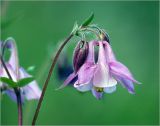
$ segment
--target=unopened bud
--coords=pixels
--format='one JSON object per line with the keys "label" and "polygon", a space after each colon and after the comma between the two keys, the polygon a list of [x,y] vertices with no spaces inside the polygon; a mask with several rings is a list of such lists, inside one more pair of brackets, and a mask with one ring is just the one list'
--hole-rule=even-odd
{"label": "unopened bud", "polygon": [[88,53],[89,47],[88,42],[82,41],[80,41],[75,48],[74,54],[73,57],[73,65],[75,73],[79,70],[79,69],[84,63],[88,55]]}

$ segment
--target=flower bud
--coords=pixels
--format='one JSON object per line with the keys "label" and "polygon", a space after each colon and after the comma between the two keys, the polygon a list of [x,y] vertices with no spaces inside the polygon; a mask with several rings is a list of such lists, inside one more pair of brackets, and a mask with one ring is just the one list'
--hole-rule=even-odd
{"label": "flower bud", "polygon": [[84,63],[88,55],[88,53],[89,47],[88,42],[82,41],[80,41],[75,48],[74,54],[73,57],[73,65],[75,73],[79,70],[79,69]]}

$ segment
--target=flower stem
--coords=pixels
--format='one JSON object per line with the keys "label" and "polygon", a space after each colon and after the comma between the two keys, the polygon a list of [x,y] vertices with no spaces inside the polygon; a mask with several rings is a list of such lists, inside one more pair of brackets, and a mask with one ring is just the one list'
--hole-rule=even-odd
{"label": "flower stem", "polygon": [[15,89],[16,94],[17,98],[18,114],[18,122],[19,126],[22,126],[23,122],[22,116],[23,118],[22,113],[22,107],[21,94],[19,89]]}
{"label": "flower stem", "polygon": [[43,98],[45,94],[49,81],[52,74],[52,72],[56,63],[59,56],[62,50],[67,43],[74,35],[72,34],[70,34],[62,44],[56,54],[54,58],[48,73],[48,75],[44,84],[41,96],[37,106],[36,111],[33,118],[32,122],[32,126],[36,125],[35,124],[40,110],[42,101],[43,101]]}
{"label": "flower stem", "polygon": [[[18,112],[18,125],[21,126],[22,126],[23,123],[22,122],[23,118],[22,113],[22,105],[21,96],[20,89],[16,88],[14,88],[15,93],[17,98],[17,102]],[[10,74],[8,69],[4,61],[2,56],[0,56],[1,61],[4,68],[9,78],[9,79],[13,80],[11,75]]]}

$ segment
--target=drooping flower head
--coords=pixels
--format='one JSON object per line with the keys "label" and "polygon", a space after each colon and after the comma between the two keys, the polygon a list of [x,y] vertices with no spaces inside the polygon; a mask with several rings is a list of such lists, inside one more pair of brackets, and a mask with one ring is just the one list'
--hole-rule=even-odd
{"label": "drooping flower head", "polygon": [[[98,99],[101,99],[103,95],[103,93],[111,93],[115,91],[116,91],[116,87],[117,83],[119,83],[123,85],[130,93],[134,94],[134,87],[133,83],[140,83],[134,79],[131,73],[126,66],[116,60],[114,54],[110,45],[107,41],[92,41],[90,42],[89,43],[89,49],[88,53],[87,58],[83,64],[79,69],[79,70],[73,73],[68,77],[64,83],[65,87],[75,76],[78,76],[78,78],[74,85],[74,87],[78,90],[82,92],[89,91],[91,91],[94,96]],[[99,48],[98,60],[99,61],[95,62],[95,53],[94,49],[97,45]]]}
{"label": "drooping flower head", "polygon": [[[19,66],[18,56],[16,44],[13,38],[9,38],[2,44],[1,42],[1,50],[2,52],[6,47],[7,48],[11,51],[11,54],[9,60],[6,62],[5,63],[8,70],[14,82],[20,81],[19,80],[24,78],[31,77],[31,75],[26,72],[23,68]],[[41,94],[41,91],[39,87],[38,86],[37,82],[34,80],[25,86],[20,88],[22,102],[24,102],[25,97],[28,100],[35,99],[39,99]],[[1,91],[3,87],[6,87],[4,91],[3,92],[10,96],[12,100],[16,101],[16,96],[14,90],[12,88],[8,87],[6,83],[1,82]],[[7,73],[2,64],[0,64],[0,77],[4,77],[9,78]],[[1,52],[1,53],[2,55],[3,53]]]}

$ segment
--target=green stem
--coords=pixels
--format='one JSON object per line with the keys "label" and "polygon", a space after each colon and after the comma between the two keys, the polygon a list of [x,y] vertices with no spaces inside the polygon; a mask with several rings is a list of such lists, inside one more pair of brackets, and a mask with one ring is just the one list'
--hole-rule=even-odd
{"label": "green stem", "polygon": [[97,32],[90,28],[84,27],[86,28],[81,28],[81,31],[89,31],[96,35],[99,40],[101,40],[101,38],[99,34]]}
{"label": "green stem", "polygon": [[43,87],[41,96],[37,106],[36,111],[33,118],[32,122],[32,126],[34,126],[36,122],[38,116],[41,106],[45,93],[50,79],[52,74],[52,72],[56,63],[59,56],[62,50],[67,43],[74,35],[72,34],[70,34],[67,38],[62,44],[56,54],[54,58],[51,66],[49,70],[48,75],[45,82]]}

